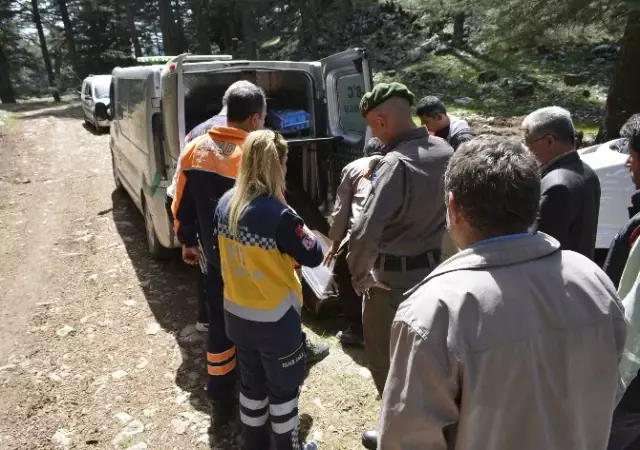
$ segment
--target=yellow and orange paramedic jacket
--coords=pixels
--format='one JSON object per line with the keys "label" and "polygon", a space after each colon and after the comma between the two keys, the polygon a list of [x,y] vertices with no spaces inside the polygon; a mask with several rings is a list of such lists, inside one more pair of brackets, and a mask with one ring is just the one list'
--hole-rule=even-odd
{"label": "yellow and orange paramedic jacket", "polygon": [[207,260],[211,260],[214,243],[213,234],[213,215],[219,199],[234,185],[237,175],[242,154],[241,148],[248,133],[240,129],[215,125],[208,133],[198,137],[190,142],[180,158],[179,171],[172,208],[175,220],[174,227],[179,241],[189,247],[197,246],[199,239]]}
{"label": "yellow and orange paramedic jacket", "polygon": [[322,263],[323,253],[317,238],[306,226],[303,221],[290,207],[271,197],[264,195],[257,198],[247,206],[240,217],[237,235],[233,236],[229,233],[228,220],[231,198],[234,191],[232,190],[223,196],[218,205],[215,215],[216,228],[215,233],[218,245],[214,256],[220,263],[224,284],[224,304],[226,312],[239,318],[255,322],[278,322],[292,307],[300,314],[302,303],[302,291],[301,284],[295,269],[298,264],[315,268]]}

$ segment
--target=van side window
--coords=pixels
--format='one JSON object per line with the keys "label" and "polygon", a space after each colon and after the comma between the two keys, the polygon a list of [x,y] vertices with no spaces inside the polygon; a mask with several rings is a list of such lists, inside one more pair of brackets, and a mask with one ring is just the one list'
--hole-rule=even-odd
{"label": "van side window", "polygon": [[88,81],[85,86],[84,95],[85,96],[91,96],[91,85]]}
{"label": "van side window", "polygon": [[117,80],[116,111],[115,115],[119,123],[121,133],[137,146],[143,149],[146,148],[146,128],[145,123],[146,111],[147,83],[146,79],[127,79],[121,78]]}
{"label": "van side window", "polygon": [[147,83],[146,79],[131,80],[131,86],[129,102],[128,115],[130,121],[130,128],[128,136],[131,141],[141,148],[146,148],[146,128],[145,124],[146,112],[146,96]]}
{"label": "van side window", "polygon": [[359,108],[360,101],[365,92],[364,81],[361,74],[343,75],[337,79],[339,118],[340,127],[344,133],[352,133],[365,134],[367,125],[365,120],[360,113]]}
{"label": "van side window", "polygon": [[129,80],[125,79],[117,79],[117,86],[115,120],[122,120],[124,117],[124,113],[128,110],[127,101],[129,93]]}

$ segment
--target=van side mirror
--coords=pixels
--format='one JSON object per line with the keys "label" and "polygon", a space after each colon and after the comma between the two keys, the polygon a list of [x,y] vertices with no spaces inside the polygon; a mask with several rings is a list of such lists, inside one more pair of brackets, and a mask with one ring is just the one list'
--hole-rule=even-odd
{"label": "van side mirror", "polygon": [[101,120],[108,120],[109,116],[107,107],[104,103],[100,102],[97,102],[95,106],[95,115],[96,119]]}
{"label": "van side mirror", "polygon": [[93,98],[89,95],[85,95],[84,98],[86,100],[90,100]]}

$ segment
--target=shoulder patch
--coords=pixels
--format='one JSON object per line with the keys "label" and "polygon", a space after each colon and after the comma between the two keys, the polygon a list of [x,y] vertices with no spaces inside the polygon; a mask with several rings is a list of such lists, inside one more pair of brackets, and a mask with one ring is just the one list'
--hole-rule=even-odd
{"label": "shoulder patch", "polygon": [[315,244],[316,240],[315,236],[306,226],[302,225],[297,225],[295,232],[300,239],[303,246],[306,250],[310,250]]}

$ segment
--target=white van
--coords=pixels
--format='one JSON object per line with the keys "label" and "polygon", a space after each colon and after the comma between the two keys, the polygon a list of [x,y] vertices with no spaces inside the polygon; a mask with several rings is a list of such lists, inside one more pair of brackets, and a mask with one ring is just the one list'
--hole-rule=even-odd
{"label": "white van", "polygon": [[312,228],[326,234],[329,227],[322,213],[330,212],[341,169],[349,162],[361,156],[367,132],[366,122],[359,113],[359,103],[363,94],[371,89],[372,79],[365,50],[353,49],[313,62],[259,61],[235,60],[226,55],[200,56],[184,54],[173,58],[157,57],[140,58],[139,61],[153,65],[113,69],[112,120],[110,145],[116,186],[125,188],[144,216],[150,254],[157,258],[162,257],[166,249],[179,246],[165,207],[166,189],[170,183],[187,133],[194,127],[217,113],[221,108],[221,99],[228,86],[243,78],[263,88],[268,98],[268,108],[304,110],[310,114],[310,128],[289,139],[290,148],[287,179],[288,201]]}
{"label": "white van", "polygon": [[83,80],[80,96],[81,96],[83,114],[85,123],[92,125],[97,131],[110,127],[110,121],[102,113],[104,107],[109,107],[110,101],[109,93],[112,79],[112,75],[91,75]]}

